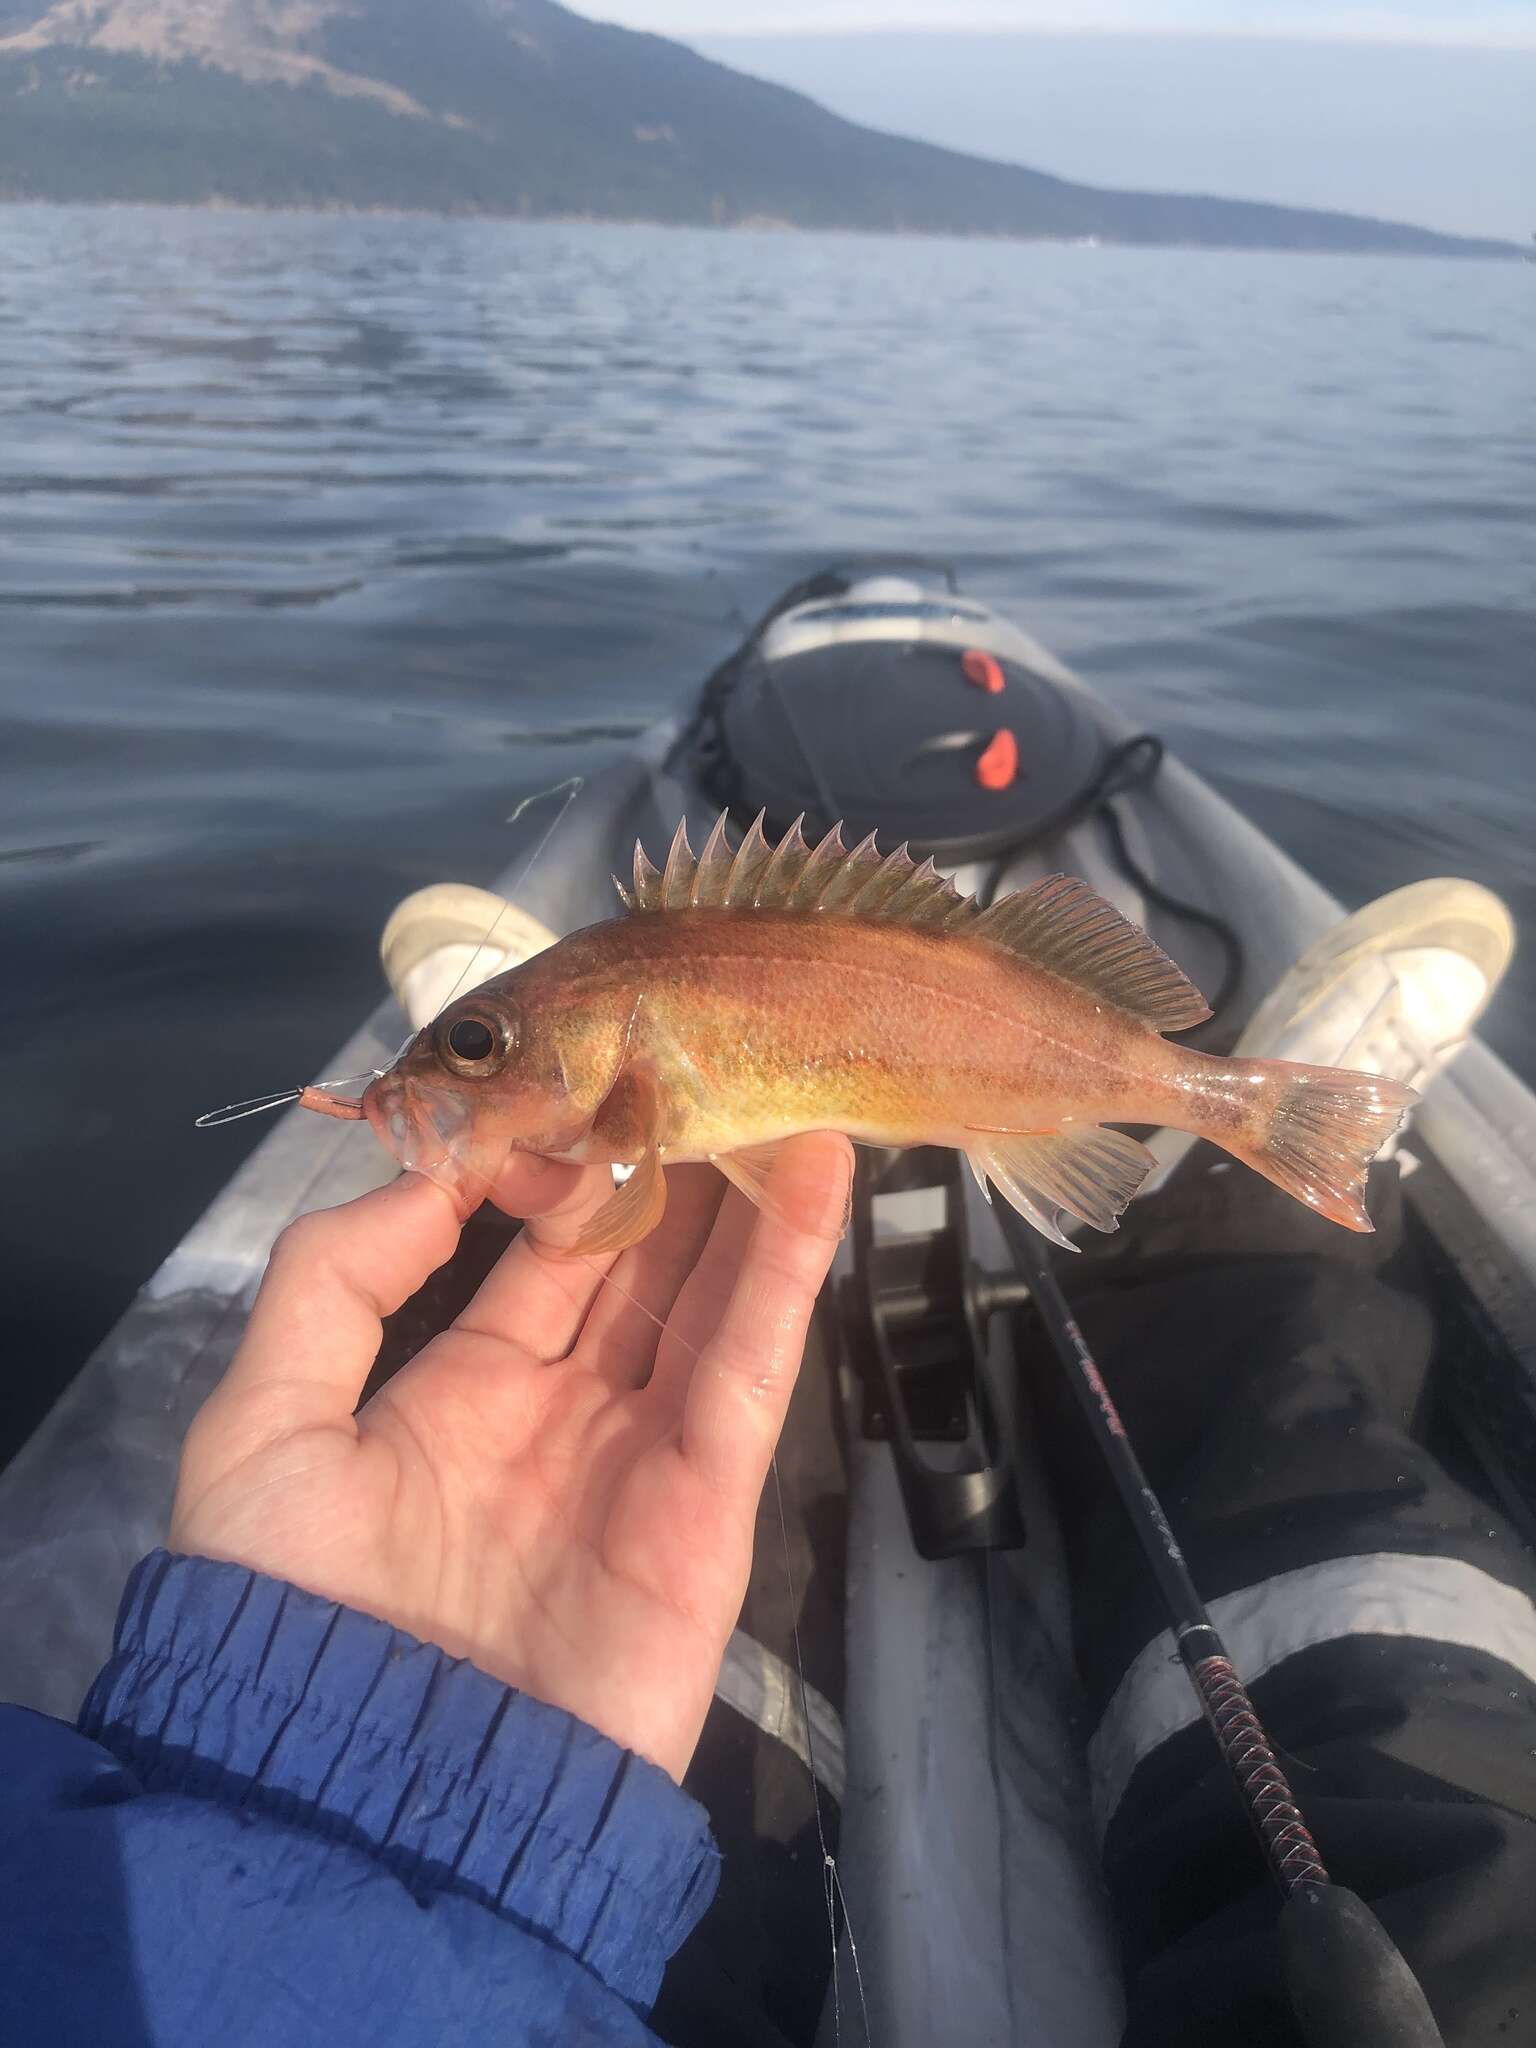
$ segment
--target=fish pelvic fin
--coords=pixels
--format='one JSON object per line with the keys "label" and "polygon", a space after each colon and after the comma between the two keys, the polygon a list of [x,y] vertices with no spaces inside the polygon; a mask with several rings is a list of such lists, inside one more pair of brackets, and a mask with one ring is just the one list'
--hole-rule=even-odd
{"label": "fish pelvic fin", "polygon": [[694,855],[680,823],[664,870],[657,870],[637,844],[633,888],[619,890],[631,914],[710,908],[791,910],[878,920],[987,940],[1110,1004],[1128,1011],[1159,1032],[1187,1030],[1211,1014],[1200,992],[1151,938],[1077,877],[1058,874],[982,908],[938,872],[931,858],[919,864],[904,844],[882,857],[872,833],[849,850],[837,825],[813,847],[803,838],[800,819],[771,848],[761,812],[735,850],[727,837],[728,813],[720,814],[700,855]]}
{"label": "fish pelvic fin", "polygon": [[1368,1166],[1419,1096],[1405,1084],[1373,1074],[1280,1061],[1234,1061],[1250,1082],[1259,1082],[1248,1128],[1240,1133],[1211,1126],[1203,1134],[1302,1203],[1349,1230],[1365,1233],[1374,1229],[1364,1201]]}
{"label": "fish pelvic fin", "polygon": [[1118,1228],[1118,1218],[1154,1164],[1152,1155],[1140,1142],[1116,1130],[1086,1123],[1038,1133],[972,1130],[965,1152],[984,1191],[988,1181],[1022,1217],[1051,1241],[1067,1249],[1078,1249],[1061,1229],[1061,1218],[1080,1220],[1108,1233]]}
{"label": "fish pelvic fin", "polygon": [[712,1162],[729,1183],[740,1191],[758,1208],[777,1214],[777,1208],[768,1192],[769,1180],[780,1150],[779,1143],[765,1143],[713,1156]]}

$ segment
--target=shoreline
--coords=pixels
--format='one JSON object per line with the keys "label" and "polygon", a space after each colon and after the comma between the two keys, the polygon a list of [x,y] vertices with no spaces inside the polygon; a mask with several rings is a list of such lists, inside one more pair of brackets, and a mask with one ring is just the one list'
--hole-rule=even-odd
{"label": "shoreline", "polygon": [[1492,239],[1445,237],[1443,246],[1409,249],[1393,243],[1357,244],[1125,238],[1102,234],[1080,235],[842,224],[811,225],[767,214],[722,220],[613,215],[578,211],[541,213],[485,206],[441,207],[298,200],[264,201],[216,197],[163,199],[67,198],[0,190],[0,207],[131,212],[166,211],[233,215],[486,222],[532,227],[576,226],[731,234],[830,236],[940,242],[987,242],[1004,246],[1081,248],[1086,250],[1202,252],[1212,254],[1292,255],[1534,263],[1536,250]]}

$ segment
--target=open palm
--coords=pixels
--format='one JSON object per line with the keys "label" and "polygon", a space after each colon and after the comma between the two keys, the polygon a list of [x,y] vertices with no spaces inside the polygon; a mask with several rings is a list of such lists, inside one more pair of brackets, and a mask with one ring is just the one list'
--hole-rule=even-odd
{"label": "open palm", "polygon": [[494,1194],[500,1207],[532,1219],[462,1314],[360,1411],[354,1408],[380,1345],[381,1322],[453,1254],[459,1226],[447,1195],[413,1174],[344,1207],[303,1218],[280,1238],[239,1352],[188,1435],[170,1536],[176,1550],[239,1562],[384,1619],[575,1715],[681,1778],[696,1743],[748,1578],[756,1507],[798,1369],[811,1310],[845,1218],[851,1159],[845,1140],[817,1133],[784,1146],[760,1214],[707,1167],[671,1168],[667,1218],[650,1240],[616,1258],[572,1259],[561,1251],[612,1190],[608,1172],[513,1160]]}

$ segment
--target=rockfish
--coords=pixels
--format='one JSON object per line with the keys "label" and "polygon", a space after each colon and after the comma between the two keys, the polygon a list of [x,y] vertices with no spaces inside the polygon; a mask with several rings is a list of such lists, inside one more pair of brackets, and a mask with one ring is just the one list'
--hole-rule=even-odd
{"label": "rockfish", "polygon": [[1271,1060],[1210,1056],[1166,1040],[1210,1015],[1197,989],[1152,941],[1080,880],[1060,874],[982,907],[904,849],[881,858],[872,835],[848,852],[837,827],[812,849],[796,824],[772,847],[759,818],[736,850],[721,819],[696,858],[680,825],[663,871],[638,847],[624,914],[580,931],[453,1001],[365,1091],[361,1110],[400,1163],[443,1184],[465,1215],[479,1203],[510,1150],[634,1168],[573,1249],[579,1254],[617,1252],[653,1231],[665,1211],[667,1163],[706,1160],[758,1200],[776,1142],[821,1127],[879,1147],[954,1146],[979,1178],[1058,1244],[1065,1219],[1110,1231],[1153,1163],[1145,1146],[1107,1123],[1172,1126],[1211,1141],[1329,1219],[1361,1232],[1372,1229],[1363,1201],[1366,1166],[1416,1097],[1405,1085],[1366,1074]]}

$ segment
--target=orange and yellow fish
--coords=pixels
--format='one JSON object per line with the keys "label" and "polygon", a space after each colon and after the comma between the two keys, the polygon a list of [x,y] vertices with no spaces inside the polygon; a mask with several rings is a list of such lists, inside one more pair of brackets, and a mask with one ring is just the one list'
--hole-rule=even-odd
{"label": "orange and yellow fish", "polygon": [[1365,1074],[1278,1061],[1211,1056],[1168,1041],[1210,1014],[1198,991],[1150,939],[1078,879],[1058,875],[982,908],[903,849],[881,858],[872,835],[848,852],[837,828],[812,849],[796,824],[772,847],[759,819],[734,849],[721,819],[696,858],[680,825],[662,872],[637,848],[625,915],[580,931],[454,1001],[364,1093],[362,1111],[400,1163],[437,1179],[468,1214],[512,1150],[635,1168],[573,1248],[587,1254],[620,1250],[653,1231],[665,1211],[667,1163],[707,1159],[757,1199],[776,1142],[821,1127],[876,1146],[944,1145],[962,1150],[979,1178],[1058,1243],[1070,1218],[1110,1231],[1153,1163],[1142,1143],[1107,1124],[1168,1125],[1209,1139],[1321,1214],[1358,1232],[1372,1228],[1363,1201],[1366,1166],[1416,1097],[1405,1085]]}

